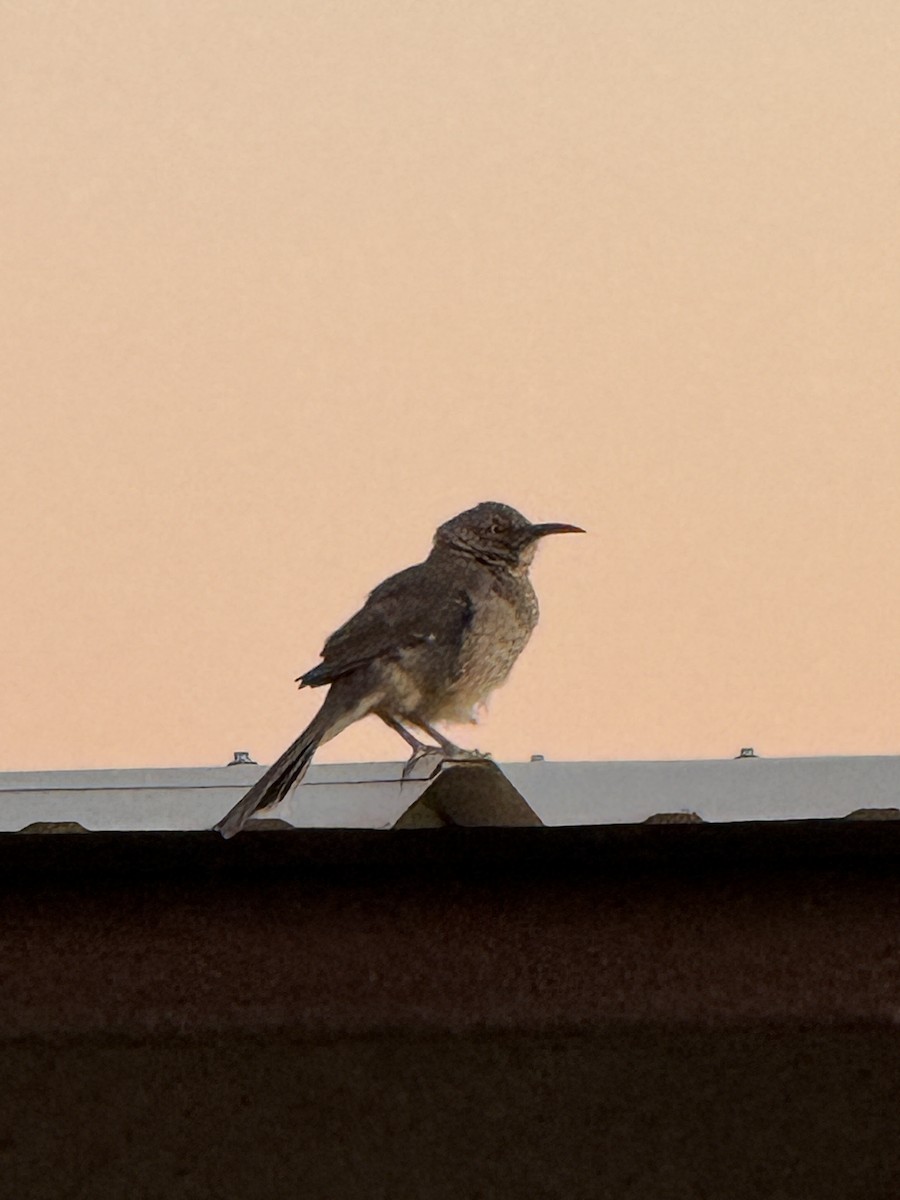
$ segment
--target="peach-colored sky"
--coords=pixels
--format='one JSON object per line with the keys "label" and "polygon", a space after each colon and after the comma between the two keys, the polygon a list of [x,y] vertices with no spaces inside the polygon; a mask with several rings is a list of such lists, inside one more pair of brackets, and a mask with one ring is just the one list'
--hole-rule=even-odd
{"label": "peach-colored sky", "polygon": [[[437,522],[483,498],[505,499],[536,520],[575,521],[591,533],[544,544],[534,573],[544,620],[483,727],[460,738],[503,757],[720,757],[752,744],[763,754],[899,752],[900,448],[900,7],[891,2],[667,0],[479,0],[469,3],[285,0],[6,3],[0,4],[2,321],[2,769],[224,762],[239,747],[268,762],[308,720],[322,693],[295,692],[292,678],[316,661],[323,639],[383,576],[424,556]],[[406,747],[376,721],[366,721],[322,750],[321,759],[402,758]]]}

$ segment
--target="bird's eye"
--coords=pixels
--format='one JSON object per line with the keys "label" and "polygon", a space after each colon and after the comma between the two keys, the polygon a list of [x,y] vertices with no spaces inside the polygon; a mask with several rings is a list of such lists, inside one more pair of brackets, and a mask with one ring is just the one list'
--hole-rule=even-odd
{"label": "bird's eye", "polygon": [[490,530],[491,534],[498,535],[502,533],[504,529],[503,524],[497,520],[491,521]]}

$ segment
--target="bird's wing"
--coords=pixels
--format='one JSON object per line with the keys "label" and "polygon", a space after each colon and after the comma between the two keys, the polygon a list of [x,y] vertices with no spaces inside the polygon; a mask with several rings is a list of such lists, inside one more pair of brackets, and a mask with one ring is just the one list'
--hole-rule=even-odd
{"label": "bird's wing", "polygon": [[455,654],[472,619],[474,608],[472,599],[463,582],[448,589],[446,578],[441,579],[423,563],[409,568],[387,579],[372,591],[363,607],[328,638],[322,652],[322,662],[297,679],[300,686],[322,686],[378,658],[399,658],[406,649],[425,643],[433,643],[452,658]]}

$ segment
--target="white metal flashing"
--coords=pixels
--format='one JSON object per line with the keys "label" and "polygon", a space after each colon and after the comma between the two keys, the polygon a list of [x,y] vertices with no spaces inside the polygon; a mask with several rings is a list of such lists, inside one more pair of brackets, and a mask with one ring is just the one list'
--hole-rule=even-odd
{"label": "white metal flashing", "polygon": [[[638,822],[660,813],[693,812],[709,822],[841,817],[861,808],[900,808],[900,756],[873,756],[641,762],[564,762],[538,761],[500,764],[502,770],[547,825],[569,825]],[[75,821],[91,830],[197,830],[211,827],[262,773],[262,766],[240,765],[225,767],[159,768],[0,773],[0,831],[17,831],[35,822]],[[419,778],[400,784],[401,764],[380,762],[314,765],[303,784],[269,815],[301,827],[389,827],[429,783]]]}

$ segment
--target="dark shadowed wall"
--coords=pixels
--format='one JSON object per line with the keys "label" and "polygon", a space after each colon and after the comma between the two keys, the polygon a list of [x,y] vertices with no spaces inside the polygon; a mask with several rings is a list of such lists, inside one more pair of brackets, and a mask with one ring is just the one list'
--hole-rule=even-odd
{"label": "dark shadowed wall", "polygon": [[607,1196],[618,1200],[894,1198],[900,1185],[900,1160],[894,1128],[900,1097],[900,822],[859,821],[730,826],[676,825],[607,828],[258,832],[226,844],[207,834],[4,835],[0,947],[3,1078],[0,1187],[16,1198],[161,1197],[472,1198]]}

